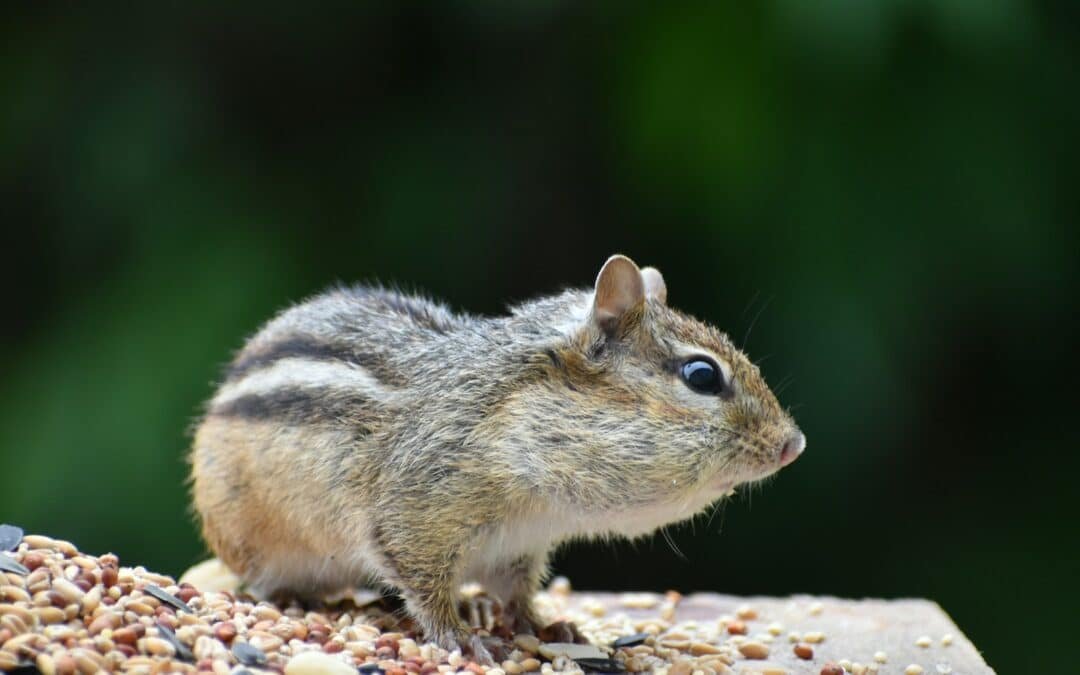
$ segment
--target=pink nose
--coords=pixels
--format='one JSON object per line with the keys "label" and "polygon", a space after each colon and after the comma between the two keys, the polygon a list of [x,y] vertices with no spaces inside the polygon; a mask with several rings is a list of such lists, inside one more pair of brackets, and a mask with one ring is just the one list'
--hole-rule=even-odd
{"label": "pink nose", "polygon": [[806,445],[806,439],[804,434],[797,431],[793,436],[786,441],[782,449],[780,459],[781,466],[787,466],[798,458],[804,450]]}

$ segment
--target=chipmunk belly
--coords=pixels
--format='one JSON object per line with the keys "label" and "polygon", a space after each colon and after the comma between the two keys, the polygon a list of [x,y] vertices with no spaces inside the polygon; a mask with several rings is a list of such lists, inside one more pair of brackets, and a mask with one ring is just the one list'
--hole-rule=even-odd
{"label": "chipmunk belly", "polygon": [[696,487],[686,493],[673,495],[671,499],[644,505],[591,511],[567,505],[553,505],[533,514],[513,517],[492,527],[483,535],[473,551],[466,573],[467,579],[472,580],[484,577],[491,570],[496,570],[507,562],[529,554],[545,554],[560,543],[576,539],[607,539],[616,537],[635,538],[651,534],[663,526],[687,520],[730,493],[728,489],[718,490],[708,485]]}

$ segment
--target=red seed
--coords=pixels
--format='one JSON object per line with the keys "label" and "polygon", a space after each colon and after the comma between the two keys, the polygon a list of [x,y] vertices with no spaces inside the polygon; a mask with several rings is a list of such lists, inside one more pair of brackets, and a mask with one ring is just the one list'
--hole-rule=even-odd
{"label": "red seed", "polygon": [[197,589],[189,586],[185,586],[180,588],[176,595],[177,598],[186,603],[190,602],[192,599],[201,595]]}
{"label": "red seed", "polygon": [[747,632],[747,628],[745,624],[741,621],[735,620],[737,621],[733,621],[727,625],[727,630],[729,634],[736,635],[745,635]]}
{"label": "red seed", "polygon": [[795,655],[801,659],[808,660],[813,658],[813,648],[809,645],[800,643],[800,644],[795,645],[794,650]]}
{"label": "red seed", "polygon": [[45,562],[44,558],[41,554],[34,552],[27,552],[22,559],[22,564],[31,571],[35,570]]}
{"label": "red seed", "polygon": [[844,669],[840,666],[834,663],[830,662],[824,665],[820,672],[820,675],[844,675]]}
{"label": "red seed", "polygon": [[336,641],[327,641],[323,646],[324,652],[329,653],[336,653],[341,652],[344,648],[343,643]]}
{"label": "red seed", "polygon": [[135,645],[138,639],[138,636],[133,628],[129,627],[124,627],[114,631],[112,637],[115,642],[123,644]]}
{"label": "red seed", "polygon": [[78,665],[73,657],[65,654],[56,658],[55,663],[55,667],[57,675],[75,675],[78,671]]}
{"label": "red seed", "polygon": [[214,626],[213,630],[215,637],[223,643],[227,644],[233,640],[237,634],[237,629],[232,622],[220,622]]}
{"label": "red seed", "polygon": [[103,568],[101,575],[103,585],[107,588],[111,587],[117,583],[118,577],[118,572],[116,568],[111,566]]}
{"label": "red seed", "polygon": [[375,642],[376,647],[387,647],[385,646],[393,647],[396,652],[398,645],[398,641],[394,638],[389,638],[385,636],[380,636]]}

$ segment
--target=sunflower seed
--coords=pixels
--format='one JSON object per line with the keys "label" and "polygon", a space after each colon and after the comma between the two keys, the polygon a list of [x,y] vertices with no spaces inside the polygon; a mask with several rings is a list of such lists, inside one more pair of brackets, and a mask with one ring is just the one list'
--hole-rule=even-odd
{"label": "sunflower seed", "polygon": [[0,571],[16,573],[22,575],[28,575],[30,570],[9,556],[3,553],[0,553]]}
{"label": "sunflower seed", "polygon": [[237,642],[233,644],[232,651],[234,655],[240,663],[246,666],[261,666],[267,664],[267,656],[262,650],[258,648],[243,642]]}
{"label": "sunflower seed", "polygon": [[650,633],[637,633],[635,634],[621,637],[615,640],[612,644],[612,648],[632,647],[642,644],[650,637]]}
{"label": "sunflower seed", "polygon": [[608,658],[579,658],[574,661],[585,670],[590,671],[609,673],[620,673],[625,672],[624,668],[615,660]]}
{"label": "sunflower seed", "polygon": [[18,527],[6,524],[0,524],[0,551],[5,551],[14,550],[22,540],[24,533],[22,529]]}
{"label": "sunflower seed", "polygon": [[172,644],[176,651],[177,658],[186,661],[194,661],[194,657],[189,647],[179,640],[174,632],[167,626],[159,622],[156,625],[162,638]]}
{"label": "sunflower seed", "polygon": [[186,612],[190,614],[194,614],[193,610],[186,603],[159,587],[153,584],[146,584],[142,590],[146,593],[171,606],[178,610]]}

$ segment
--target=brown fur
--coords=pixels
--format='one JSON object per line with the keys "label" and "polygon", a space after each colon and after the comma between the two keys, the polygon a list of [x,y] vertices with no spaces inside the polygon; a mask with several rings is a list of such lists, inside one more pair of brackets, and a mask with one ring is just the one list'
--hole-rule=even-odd
{"label": "brown fur", "polygon": [[[193,497],[208,544],[227,564],[261,591],[315,595],[362,581],[364,576],[399,589],[429,637],[447,646],[469,643],[481,658],[486,654],[457,613],[456,586],[472,571],[498,595],[521,630],[537,627],[531,597],[544,577],[549,548],[570,537],[644,534],[632,522],[604,523],[622,516],[679,520],[722,494],[721,487],[761,478],[778,469],[781,447],[799,432],[748,359],[720,331],[667,307],[662,277],[650,269],[643,284],[630,260],[615,256],[596,282],[605,292],[571,291],[516,307],[508,318],[481,318],[452,314],[436,303],[379,289],[336,289],[286,311],[267,324],[239,354],[196,433],[192,455]],[[687,355],[713,355],[728,368],[734,381],[728,395],[708,396],[690,391],[678,372]],[[562,522],[581,523],[581,531],[560,529]]]}

